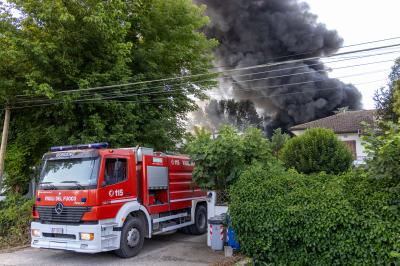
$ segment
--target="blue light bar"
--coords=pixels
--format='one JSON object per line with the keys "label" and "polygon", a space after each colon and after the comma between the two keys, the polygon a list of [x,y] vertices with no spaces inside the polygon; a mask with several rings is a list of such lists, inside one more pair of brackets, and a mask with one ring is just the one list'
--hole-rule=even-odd
{"label": "blue light bar", "polygon": [[103,143],[82,144],[75,145],[59,146],[55,146],[50,148],[50,151],[54,152],[59,151],[75,150],[82,149],[101,149],[106,148],[110,145],[106,142],[101,142]]}

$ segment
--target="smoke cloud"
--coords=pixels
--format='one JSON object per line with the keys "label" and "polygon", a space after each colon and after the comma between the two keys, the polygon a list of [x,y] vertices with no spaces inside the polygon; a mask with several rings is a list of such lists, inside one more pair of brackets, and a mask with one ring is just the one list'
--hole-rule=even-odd
{"label": "smoke cloud", "polygon": [[[196,0],[196,2],[207,5],[207,14],[211,19],[211,25],[205,30],[208,35],[219,40],[220,44],[215,52],[218,60],[218,65],[236,68],[275,62],[334,54],[344,42],[336,31],[327,29],[325,25],[317,22],[317,16],[311,13],[307,4],[294,0]],[[356,110],[361,108],[361,94],[354,86],[328,77],[326,68],[320,60],[309,60],[253,70],[235,72],[220,83],[225,84],[231,84],[231,93],[236,101],[250,100],[254,103],[261,116],[270,118],[267,126],[271,129],[281,127],[286,129],[293,125],[306,122],[331,115],[337,108],[346,107]],[[242,76],[241,75],[264,71],[270,72]],[[242,81],[257,79],[257,81],[245,82]],[[295,83],[298,85],[286,85]]]}

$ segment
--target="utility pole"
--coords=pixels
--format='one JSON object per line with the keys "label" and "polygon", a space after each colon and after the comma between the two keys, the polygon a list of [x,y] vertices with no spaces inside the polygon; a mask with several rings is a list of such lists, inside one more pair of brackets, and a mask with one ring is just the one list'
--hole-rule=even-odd
{"label": "utility pole", "polygon": [[1,143],[0,150],[0,191],[1,193],[3,177],[4,169],[4,164],[6,148],[7,144],[9,127],[10,117],[10,113],[11,111],[9,106],[7,105],[5,108],[5,114],[3,128]]}

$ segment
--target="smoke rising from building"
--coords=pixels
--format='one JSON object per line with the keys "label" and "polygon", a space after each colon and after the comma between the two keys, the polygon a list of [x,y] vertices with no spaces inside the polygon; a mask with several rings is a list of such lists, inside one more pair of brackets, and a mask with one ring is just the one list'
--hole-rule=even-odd
{"label": "smoke rising from building", "polygon": [[[219,40],[220,44],[215,52],[219,65],[236,68],[268,63],[320,56],[330,55],[337,51],[343,42],[336,31],[327,29],[325,25],[317,22],[317,16],[309,12],[308,5],[295,0],[196,0],[196,2],[207,5],[207,14],[211,19],[211,24],[206,30],[208,35]],[[251,100],[264,117],[270,117],[268,124],[269,129],[278,127],[287,128],[293,125],[306,122],[330,115],[338,108],[347,106],[351,109],[361,109],[361,94],[352,84],[345,84],[337,79],[329,78],[324,64],[319,60],[315,59],[248,71],[240,71],[232,73],[228,79],[224,80],[221,84],[231,84],[232,95],[236,101]],[[263,71],[269,72],[244,76],[240,75]],[[242,81],[254,79],[260,80],[248,82]],[[286,85],[295,83],[298,85]]]}

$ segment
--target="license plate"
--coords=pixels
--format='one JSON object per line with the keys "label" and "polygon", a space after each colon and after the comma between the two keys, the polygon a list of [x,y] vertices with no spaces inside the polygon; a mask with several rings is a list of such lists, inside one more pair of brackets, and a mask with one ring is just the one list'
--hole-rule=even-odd
{"label": "license plate", "polygon": [[52,233],[55,234],[63,234],[63,228],[52,228]]}

